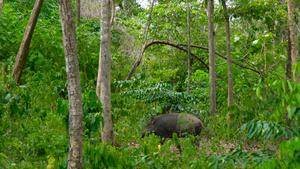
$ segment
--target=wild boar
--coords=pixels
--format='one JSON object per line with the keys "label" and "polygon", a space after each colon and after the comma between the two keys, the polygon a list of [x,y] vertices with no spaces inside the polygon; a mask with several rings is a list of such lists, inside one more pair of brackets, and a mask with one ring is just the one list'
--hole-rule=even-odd
{"label": "wild boar", "polygon": [[148,123],[145,128],[142,132],[142,138],[148,133],[153,133],[161,138],[162,138],[162,143],[161,141],[162,145],[166,138],[172,138],[173,134],[174,133],[175,133],[179,136],[184,136],[181,134],[185,133],[190,134],[195,136],[200,135],[202,128],[201,122],[198,118],[191,114],[179,113],[170,113],[172,114],[167,114],[155,116],[150,119],[149,119]]}

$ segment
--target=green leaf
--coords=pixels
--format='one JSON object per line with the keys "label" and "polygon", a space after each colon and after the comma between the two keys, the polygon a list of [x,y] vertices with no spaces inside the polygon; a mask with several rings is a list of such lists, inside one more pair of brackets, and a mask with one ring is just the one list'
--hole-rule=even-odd
{"label": "green leaf", "polygon": [[255,130],[259,131],[260,130],[262,129],[262,125],[260,120],[259,122],[258,120],[257,125]]}
{"label": "green leaf", "polygon": [[256,131],[254,129],[252,133],[250,133],[249,138],[252,138],[256,133]]}
{"label": "green leaf", "polygon": [[284,94],[288,93],[286,91],[286,85],[284,81],[282,81],[281,85],[282,83],[282,88],[284,92]]}
{"label": "green leaf", "polygon": [[59,98],[58,101],[58,105],[57,112],[63,116],[64,117],[68,116],[69,112],[68,107],[68,101],[65,100],[61,98]]}
{"label": "green leaf", "polygon": [[158,113],[162,113],[162,109],[161,106],[156,106],[156,112]]}
{"label": "green leaf", "polygon": [[290,129],[287,129],[287,134],[289,138],[292,138],[294,134],[293,133]]}
{"label": "green leaf", "polygon": [[100,147],[100,151],[99,151],[101,156],[104,156],[105,151],[105,147],[106,145],[105,144],[101,144]]}
{"label": "green leaf", "polygon": [[255,127],[256,129],[256,123],[255,123],[251,125],[251,128],[248,133],[248,137],[251,138],[253,137],[256,132]]}
{"label": "green leaf", "polygon": [[179,146],[179,141],[178,137],[176,133],[173,133],[173,140],[175,141],[175,145],[178,146]]}
{"label": "green leaf", "polygon": [[1,153],[0,154],[0,168],[11,168],[11,162],[8,157]]}
{"label": "green leaf", "polygon": [[241,128],[240,131],[241,129],[241,133],[242,132],[246,129],[247,125],[248,124],[244,124]]}
{"label": "green leaf", "polygon": [[293,93],[293,88],[290,81],[288,79],[287,82],[291,93]]}
{"label": "green leaf", "polygon": [[300,139],[298,137],[294,137],[293,139],[293,143],[296,151],[299,151],[300,149]]}
{"label": "green leaf", "polygon": [[93,115],[91,115],[90,119],[91,117],[90,121],[91,119],[91,124],[94,124],[96,120],[95,116]]}
{"label": "green leaf", "polygon": [[276,110],[274,114],[273,115],[274,119],[275,117],[276,122],[279,122],[280,120],[280,114],[279,110]]}
{"label": "green leaf", "polygon": [[273,130],[270,129],[267,134],[267,139],[271,138],[272,133],[273,135]]}
{"label": "green leaf", "polygon": [[4,98],[4,103],[10,103],[11,101],[12,96],[11,95],[9,92]]}
{"label": "green leaf", "polygon": [[256,89],[256,93],[257,97],[261,100],[263,100],[263,96],[262,98],[260,87],[257,87]]}
{"label": "green leaf", "polygon": [[298,93],[296,94],[297,104],[300,105],[300,94]]}
{"label": "green leaf", "polygon": [[235,36],[234,38],[234,42],[236,42],[241,38],[239,36]]}
{"label": "green leaf", "polygon": [[286,148],[285,146],[285,142],[282,142],[279,147],[281,155],[284,159],[285,156],[285,152]]}
{"label": "green leaf", "polygon": [[292,114],[291,105],[288,105],[286,109],[287,109],[288,113],[289,120],[290,119],[292,119]]}
{"label": "green leaf", "polygon": [[286,148],[287,151],[287,153],[291,159],[292,157],[293,159],[294,155],[295,149],[294,151],[293,146],[293,145],[290,140],[288,140],[285,145],[287,149]]}
{"label": "green leaf", "polygon": [[97,96],[95,91],[94,90],[90,90],[92,91],[89,91],[88,96],[88,104],[89,108],[96,108],[97,106],[98,97]]}
{"label": "green leaf", "polygon": [[300,75],[300,68],[299,61],[296,65],[295,63],[295,68],[298,72]]}
{"label": "green leaf", "polygon": [[259,40],[257,39],[258,40],[254,40],[252,43],[253,45],[257,44]]}

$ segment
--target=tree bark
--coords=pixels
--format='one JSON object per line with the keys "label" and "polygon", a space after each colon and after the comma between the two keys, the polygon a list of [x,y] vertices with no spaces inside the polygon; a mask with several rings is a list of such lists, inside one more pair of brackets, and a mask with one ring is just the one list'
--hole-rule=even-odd
{"label": "tree bark", "polygon": [[[230,38],[230,30],[229,17],[226,4],[226,0],[222,0],[223,9],[225,21],[226,33],[226,43],[227,61],[228,79],[228,107],[232,106],[233,104],[233,81],[232,64],[231,55]],[[231,122],[230,117],[230,115],[234,112],[230,111],[229,111],[227,115],[227,123],[229,123]]]}
{"label": "tree bark", "polygon": [[212,0],[207,0],[207,6],[208,24],[208,37],[209,45],[208,43],[209,49],[209,74],[210,92],[210,109],[209,107],[212,116],[214,116],[216,113],[216,87],[215,80],[216,82],[215,65],[215,42],[214,37],[215,33],[214,30],[214,24],[212,20],[213,19],[214,9],[214,1]]}
{"label": "tree bark", "polygon": [[114,18],[115,14],[115,0],[111,0],[112,4],[112,14],[110,23],[112,26]]}
{"label": "tree bark", "polygon": [[0,17],[1,19],[1,15],[4,3],[4,0],[0,0]]}
{"label": "tree bark", "polygon": [[76,24],[77,28],[80,24],[80,5],[81,7],[80,3],[81,1],[80,0],[76,0],[76,20],[79,22]]}
{"label": "tree bark", "polygon": [[44,0],[36,0],[33,10],[26,28],[23,39],[20,46],[15,62],[12,72],[12,75],[11,75],[17,83],[20,83],[21,78],[23,69],[25,68],[26,61],[29,51],[30,44],[32,37],[38,18],[42,5]]}
{"label": "tree bark", "polygon": [[[289,19],[289,25],[288,25],[290,33],[289,36],[290,36],[291,48],[291,54],[292,66],[296,64],[297,62],[297,55],[296,48],[295,33],[294,22],[293,11],[293,7],[292,0],[287,0],[288,13]],[[296,69],[294,69],[293,74],[293,79],[294,81],[298,81],[298,75],[296,75]]]}
{"label": "tree bark", "polygon": [[112,142],[113,145],[116,145],[113,129],[113,125],[111,117],[111,76],[111,26],[110,22],[111,16],[111,1],[109,0],[105,0],[101,1],[101,32],[100,55],[100,61],[99,61],[101,65],[100,80],[100,99],[102,103],[103,108],[103,112],[102,114],[104,122],[104,125],[101,132],[102,141],[105,142]]}
{"label": "tree bark", "polygon": [[190,82],[191,68],[191,59],[190,55],[191,49],[190,34],[190,9],[188,0],[186,0],[187,8],[187,19],[188,35],[188,76],[187,91],[187,95],[189,95],[190,91],[190,86],[191,80]]}
{"label": "tree bark", "polygon": [[291,79],[292,78],[291,74],[292,76],[291,70],[292,72],[292,67],[291,52],[291,46],[290,33],[289,29],[287,30],[288,36],[288,45],[287,54],[286,69],[286,75],[287,79]]}
{"label": "tree bark", "polygon": [[[101,95],[101,89],[100,91],[101,87],[101,81],[100,83],[101,79],[101,52],[99,54],[99,58],[98,73],[97,78],[96,89],[96,93],[98,97],[99,99]],[[101,47],[100,46],[100,51],[101,51]]]}
{"label": "tree bark", "polygon": [[[286,69],[286,77],[289,81],[292,77],[292,66],[291,51],[291,45],[290,32],[288,28],[287,32],[288,34],[288,45],[287,54]],[[288,115],[288,111],[285,111],[285,123],[288,125],[290,125],[290,121]],[[286,84],[287,90],[288,93],[290,91],[289,88],[288,84]],[[288,106],[288,103],[285,101],[286,106]]]}
{"label": "tree bark", "polygon": [[68,84],[69,106],[69,148],[68,165],[68,169],[74,168],[79,169],[83,168],[83,117],[82,102],[81,87],[79,70],[79,66],[77,52],[77,48],[76,35],[75,24],[72,7],[72,0],[59,0],[59,5],[60,9],[64,48],[66,64],[66,69]]}

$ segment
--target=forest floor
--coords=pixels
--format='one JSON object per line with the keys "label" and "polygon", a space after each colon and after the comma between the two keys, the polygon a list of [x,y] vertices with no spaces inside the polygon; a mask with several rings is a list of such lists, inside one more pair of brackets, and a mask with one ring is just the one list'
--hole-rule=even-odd
{"label": "forest floor", "polygon": [[[225,140],[220,140],[220,142],[216,143],[206,139],[207,138],[202,138],[200,142],[199,150],[200,152],[204,150],[203,146],[205,146],[205,150],[207,154],[207,155],[216,154],[231,154],[233,153],[239,149],[239,143],[229,142]],[[245,152],[259,153],[262,149],[267,150],[275,151],[279,148],[277,147],[279,146],[271,145],[265,147],[260,143],[250,142],[252,143],[244,143],[242,146],[242,151]],[[171,144],[170,149],[173,154],[174,151],[178,153],[180,153],[178,148],[174,145],[172,145]],[[139,143],[137,142],[130,142],[132,143],[128,143],[128,146],[137,148],[139,147]],[[182,145],[180,146],[184,149],[185,148],[184,145]],[[160,146],[162,145],[157,145]]]}

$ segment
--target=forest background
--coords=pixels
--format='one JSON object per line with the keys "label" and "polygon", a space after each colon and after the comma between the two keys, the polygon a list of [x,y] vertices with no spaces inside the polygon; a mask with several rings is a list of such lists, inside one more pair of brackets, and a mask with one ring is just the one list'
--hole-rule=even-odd
{"label": "forest background", "polygon": [[[84,130],[83,154],[83,168],[171,168],[175,166],[181,168],[295,168],[300,165],[299,117],[300,113],[300,84],[292,76],[293,71],[300,73],[300,66],[291,64],[291,45],[287,2],[283,0],[234,0],[227,3],[229,17],[233,83],[233,105],[228,107],[228,94],[226,50],[226,30],[222,3],[217,0],[214,4],[214,27],[216,62],[216,97],[217,113],[211,117],[210,103],[209,74],[207,66],[209,62],[208,42],[207,5],[206,1],[189,1],[190,11],[189,28],[187,20],[187,2],[179,0],[171,1],[158,0],[151,8],[152,0],[145,9],[135,0],[115,1],[115,14],[111,30],[111,105],[112,118],[116,141],[120,144],[120,148],[101,142],[100,124],[103,120],[102,115],[102,105],[96,93],[96,86],[98,70],[100,45],[100,7],[98,1],[88,0],[81,2],[81,18],[74,21],[79,24],[76,28],[79,71],[81,80]],[[66,168],[68,161],[69,139],[69,114],[66,70],[60,13],[57,1],[44,1],[31,42],[27,61],[19,84],[11,75],[24,33],[35,2],[31,1],[10,0],[4,1],[0,19],[0,53],[2,65],[0,84],[0,168]],[[159,146],[160,139],[154,134],[145,139],[140,138],[140,133],[150,117],[169,112],[185,112],[193,114],[203,121],[205,127],[200,136],[200,148],[196,147],[191,143],[195,138],[191,136],[181,139],[168,139],[164,145]],[[298,58],[300,54],[300,1],[293,1],[294,30],[296,51]],[[143,52],[142,60],[130,80],[126,80],[136,58]],[[190,86],[188,82],[188,33],[190,33],[191,52],[190,67]],[[179,154],[175,146],[180,141],[184,150]],[[76,13],[76,2],[73,1],[74,17]],[[231,111],[230,120],[226,118]]]}

